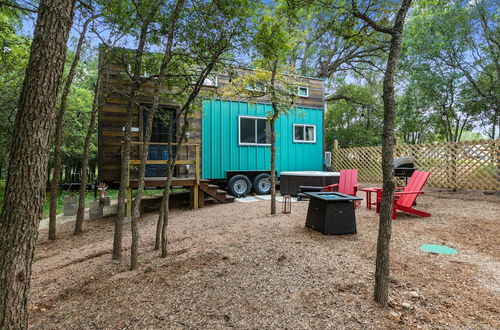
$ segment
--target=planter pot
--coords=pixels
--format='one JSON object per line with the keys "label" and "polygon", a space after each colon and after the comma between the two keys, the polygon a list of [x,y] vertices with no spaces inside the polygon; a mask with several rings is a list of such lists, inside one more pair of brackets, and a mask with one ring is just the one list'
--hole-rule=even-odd
{"label": "planter pot", "polygon": [[118,205],[111,205],[109,206],[104,206],[103,209],[103,216],[117,215],[118,213]]}
{"label": "planter pot", "polygon": [[64,216],[75,216],[77,213],[77,200],[76,196],[64,196],[63,211]]}
{"label": "planter pot", "polygon": [[94,201],[91,201],[89,204],[89,215],[90,219],[95,219],[102,218],[103,216],[103,209],[100,204],[100,201],[98,200]]}
{"label": "planter pot", "polygon": [[105,197],[102,201],[102,205],[105,206],[110,206],[111,204],[111,202],[110,197]]}

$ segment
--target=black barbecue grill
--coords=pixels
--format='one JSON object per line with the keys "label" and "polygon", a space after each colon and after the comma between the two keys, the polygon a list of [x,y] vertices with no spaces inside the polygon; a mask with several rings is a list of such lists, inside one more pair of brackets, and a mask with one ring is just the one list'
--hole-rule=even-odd
{"label": "black barbecue grill", "polygon": [[408,177],[412,177],[411,176],[416,169],[414,167],[414,158],[409,156],[405,156],[403,157],[399,157],[394,159],[393,165],[394,171],[394,176],[399,178],[401,179],[405,178],[405,183],[407,183]]}

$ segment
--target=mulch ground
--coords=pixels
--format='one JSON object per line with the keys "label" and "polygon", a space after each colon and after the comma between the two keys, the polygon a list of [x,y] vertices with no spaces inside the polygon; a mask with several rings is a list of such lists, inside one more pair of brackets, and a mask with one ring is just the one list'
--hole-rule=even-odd
{"label": "mulch ground", "polygon": [[[125,225],[124,258],[120,263],[110,260],[114,218],[85,222],[85,233],[77,237],[71,236],[72,222],[60,226],[58,241],[47,242],[45,229],[41,231],[34,262],[31,293],[29,301],[31,329],[136,329],[307,328],[323,329],[356,328],[500,328],[500,197],[475,192],[457,193],[433,190],[419,198],[418,208],[433,213],[429,219],[400,214],[392,224],[390,307],[380,308],[372,300],[378,218],[375,212],[367,210],[364,205],[356,210],[358,235],[326,236],[304,227],[308,202],[293,203],[292,214],[269,216],[269,201],[208,206],[194,211],[178,209],[172,211],[169,227],[169,256],[163,260],[153,248],[157,213],[146,214],[140,224],[140,269],[128,271],[129,226]],[[444,244],[458,250],[458,254],[449,256],[431,254],[419,250],[419,245],[428,244]]]}

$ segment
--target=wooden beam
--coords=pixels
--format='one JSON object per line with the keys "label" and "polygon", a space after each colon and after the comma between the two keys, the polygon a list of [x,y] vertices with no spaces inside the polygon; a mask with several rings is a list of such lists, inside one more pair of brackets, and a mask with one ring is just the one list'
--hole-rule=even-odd
{"label": "wooden beam", "polygon": [[[148,160],[144,163],[146,164],[165,165],[167,165],[168,160]],[[177,160],[175,163],[175,165],[191,165],[195,164],[195,161],[193,160]],[[131,165],[138,165],[142,162],[139,160],[130,160],[129,163]]]}

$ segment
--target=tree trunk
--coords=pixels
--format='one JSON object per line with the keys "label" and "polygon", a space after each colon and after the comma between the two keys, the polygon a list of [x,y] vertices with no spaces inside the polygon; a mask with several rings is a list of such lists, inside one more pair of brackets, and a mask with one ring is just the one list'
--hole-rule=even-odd
{"label": "tree trunk", "polygon": [[[217,61],[222,53],[217,54],[219,55],[213,57],[207,65],[202,71],[193,89],[189,95],[186,101],[181,108],[176,116],[176,136],[178,140],[173,156],[169,145],[169,157],[167,165],[167,173],[166,186],[163,195],[162,201],[163,215],[160,211],[160,216],[158,220],[157,228],[160,228],[160,221],[161,223],[161,235],[157,231],[156,235],[161,237],[160,243],[162,252],[160,257],[165,258],[167,255],[167,231],[169,216],[169,201],[171,190],[171,185],[175,164],[177,160],[179,152],[189,126],[189,114],[192,104],[198,96],[201,89],[206,78],[211,72]],[[183,123],[182,128],[180,127],[181,117],[183,117]]]}
{"label": "tree trunk", "polygon": [[[198,95],[202,85],[202,83],[206,77],[211,71],[213,66],[210,63],[201,79],[199,79],[196,86],[177,115],[176,120],[176,136],[178,140],[175,147],[175,151],[173,153],[170,145],[168,154],[169,159],[167,165],[167,172],[166,185],[163,194],[161,206],[163,212],[160,212],[160,216],[158,220],[157,228],[160,228],[160,221],[161,223],[161,235],[157,231],[157,236],[160,236],[161,257],[163,258],[167,257],[167,247],[168,243],[167,236],[167,230],[169,219],[169,200],[171,192],[171,185],[176,162],[189,124],[188,120],[189,111],[191,104]],[[183,116],[183,124],[180,128],[181,116]]]}
{"label": "tree trunk", "polygon": [[173,170],[174,166],[169,165],[168,170],[166,187],[163,194],[162,206],[163,212],[160,214],[164,217],[161,220],[162,225],[161,234],[161,257],[166,259],[167,255],[168,240],[167,237],[167,231],[169,219],[169,201],[171,190],[171,185],[173,174]]}
{"label": "tree trunk", "polygon": [[275,114],[270,122],[271,140],[271,197],[271,214],[276,214],[276,133],[275,129],[276,115],[276,111],[278,111],[274,105],[273,108]]}
{"label": "tree trunk", "polygon": [[276,76],[278,68],[278,64],[279,63],[275,62],[272,69],[271,82],[271,96],[272,102],[273,114],[270,120],[271,146],[271,184],[271,213],[272,215],[276,214],[276,140],[275,123],[280,114],[280,111],[276,102],[274,101],[277,99],[275,90]]}
{"label": "tree trunk", "polygon": [[[129,182],[128,164],[130,159],[131,139],[131,132],[133,108],[136,107],[137,94],[141,86],[141,68],[143,59],[143,55],[146,43],[149,25],[154,13],[150,13],[148,17],[141,27],[138,46],[136,51],[134,63],[132,85],[127,106],[127,120],[125,128],[124,140],[122,146],[121,169],[120,187],[118,197],[118,215],[115,221],[115,227],[112,257],[114,259],[120,259],[122,254],[122,248],[123,224],[126,213],[125,195]],[[133,203],[130,199],[127,203]]]}
{"label": "tree trunk", "polygon": [[56,234],[57,199],[59,184],[59,174],[61,171],[61,149],[64,120],[64,115],[67,108],[67,102],[80,58],[88,26],[92,19],[90,18],[84,22],[81,34],[80,34],[73,61],[72,61],[68,75],[66,79],[61,97],[60,109],[57,114],[55,129],[54,154],[54,162],[53,179],[51,185],[49,220],[49,229],[48,236],[50,240],[56,240]]}
{"label": "tree trunk", "polygon": [[[176,119],[176,136],[178,139],[174,153],[172,150],[172,146],[168,145],[168,155],[167,170],[166,185],[163,193],[161,205],[161,210],[158,221],[157,227],[159,228],[161,222],[161,233],[156,236],[160,236],[161,258],[167,258],[167,248],[168,244],[167,233],[169,218],[169,201],[171,190],[171,186],[175,165],[183,138],[185,134],[187,121],[185,119],[182,129],[180,127],[181,117],[181,113],[178,113]],[[170,138],[173,134],[169,134]],[[184,107],[180,110],[184,109]],[[178,135],[182,132],[182,134]]]}
{"label": "tree trunk", "polygon": [[395,110],[394,87],[394,82],[402,35],[406,14],[411,4],[411,0],[404,0],[398,12],[392,32],[389,54],[383,82],[384,120],[383,127],[382,160],[383,186],[377,248],[374,295],[375,301],[386,307],[388,303],[388,291],[390,270],[389,255],[390,242],[392,227],[392,213],[395,184],[393,174],[393,156],[394,134]]}
{"label": "tree trunk", "polygon": [[68,182],[68,178],[70,177],[70,168],[69,164],[64,164],[63,169],[64,167],[64,177],[61,177],[61,181],[66,182]]}
{"label": "tree trunk", "polygon": [[159,215],[157,223],[155,239],[155,243],[154,250],[159,250],[161,245],[161,235],[163,227],[164,211],[163,203],[162,205],[161,203]]}
{"label": "tree trunk", "polygon": [[[133,210],[131,222],[132,235],[131,258],[131,269],[133,270],[137,267],[138,253],[138,241],[139,237],[137,225],[137,221],[140,217],[140,207],[144,191],[145,181],[146,160],[148,156],[149,145],[152,132],[153,120],[159,106],[161,84],[165,79],[167,72],[168,65],[172,57],[172,53],[171,51],[173,44],[175,25],[186,0],[178,0],[169,25],[167,40],[158,78],[155,84],[153,95],[153,100],[151,108],[149,109],[141,154],[138,177],[138,187],[133,206]],[[162,3],[158,0],[157,7]]]}
{"label": "tree trunk", "polygon": [[90,144],[94,129],[96,119],[99,109],[98,95],[99,91],[100,81],[100,75],[99,73],[96,83],[94,91],[94,98],[92,107],[90,120],[86,135],[84,142],[83,152],[83,156],[81,172],[81,183],[79,191],[79,199],[74,231],[74,236],[82,233],[83,222],[84,220],[85,202],[88,171],[89,153]]}
{"label": "tree trunk", "polygon": [[21,92],[11,148],[9,167],[4,199],[4,208],[0,217],[0,329],[28,328],[27,303],[31,274],[31,267],[45,193],[45,188],[49,150],[51,120],[55,107],[66,55],[66,45],[73,18],[75,0],[41,0],[29,60]]}

